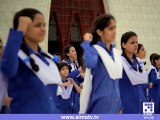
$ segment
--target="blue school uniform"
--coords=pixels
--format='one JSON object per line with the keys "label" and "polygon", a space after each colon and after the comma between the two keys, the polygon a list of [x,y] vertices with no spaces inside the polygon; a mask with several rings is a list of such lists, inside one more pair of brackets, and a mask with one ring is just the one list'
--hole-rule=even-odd
{"label": "blue school uniform", "polygon": [[[75,88],[73,88],[73,90],[71,94],[72,106],[72,113],[74,114],[78,114],[80,109],[80,93],[77,92]],[[80,85],[84,80],[80,75],[79,71],[78,70],[78,64],[74,63],[73,64],[70,60],[66,60],[65,62],[72,67],[71,73],[76,72],[78,72],[77,76],[74,77],[74,81],[76,82],[79,87]]]}
{"label": "blue school uniform", "polygon": [[[112,80],[109,76],[108,72],[105,67],[102,61],[102,60],[94,47],[90,46],[90,42],[88,41],[86,41],[81,44],[84,50],[84,60],[86,67],[91,69],[92,79],[92,89],[90,98],[86,113],[87,114],[103,114],[107,113],[109,114],[118,113],[121,109],[121,102],[119,90],[119,83],[118,85],[119,80]],[[97,44],[104,48],[109,54],[112,58],[114,60],[113,50],[113,46],[111,44],[111,48],[110,51],[106,48],[106,44],[102,42],[98,42]]]}
{"label": "blue school uniform", "polygon": [[[74,86],[73,89],[73,90],[71,94],[72,104],[72,113],[74,114],[78,114],[80,109],[80,92],[79,94],[75,88]],[[76,82],[78,86],[80,86],[80,82],[78,81],[83,81],[83,77],[82,79],[81,76],[77,77],[77,76],[73,78],[75,82]],[[78,75],[79,75],[79,71],[77,70],[78,71]],[[71,73],[72,73],[72,72],[71,71]]]}
{"label": "blue school uniform", "polygon": [[[78,71],[78,67],[79,67],[78,63],[74,62],[74,63],[69,60],[64,61],[69,65],[71,66],[71,72],[76,71],[77,72]],[[80,76],[80,73],[79,73],[76,78],[78,86],[79,85],[85,80]]]}
{"label": "blue school uniform", "polygon": [[[18,52],[21,46],[21,44],[23,40],[23,33],[15,30],[11,29],[9,35],[9,36],[3,55],[1,63],[1,69],[4,74],[8,79],[8,94],[12,99],[10,107],[11,109],[11,113],[56,113],[57,110],[54,102],[56,98],[57,86],[52,84],[47,86],[44,85],[38,77],[34,74],[32,70],[29,69],[26,65],[18,56]],[[46,62],[44,57],[39,53],[38,57],[42,57],[44,62]]]}
{"label": "blue school uniform", "polygon": [[160,113],[160,79],[157,79],[157,75],[158,69],[156,68],[157,69],[152,69],[149,74],[148,77],[150,82],[152,82],[154,84],[152,88],[150,89],[149,90],[149,100],[150,102],[154,102],[154,105],[155,109],[154,113]]}
{"label": "blue school uniform", "polygon": [[[142,84],[136,85],[132,85],[125,71],[123,69],[123,74],[122,79],[120,79],[119,83],[121,99],[122,101],[123,113],[126,114],[136,114],[143,113],[143,102],[147,102],[147,100],[145,88],[147,88],[150,86],[147,84]],[[133,64],[130,64],[133,69],[137,71],[137,63],[135,59],[133,59]]]}
{"label": "blue school uniform", "polygon": [[[67,99],[63,99],[61,95],[58,95],[57,98],[57,107],[59,110],[61,114],[68,114],[72,113],[71,99],[71,97]],[[63,82],[68,82],[68,80],[63,81],[62,79]]]}
{"label": "blue school uniform", "polygon": [[[147,98],[148,103],[149,102],[148,93],[147,89],[149,89],[149,84],[144,84],[141,86],[145,86],[143,87],[142,88],[144,93],[146,98]],[[144,62],[142,61],[143,60],[137,57],[135,58],[137,59],[139,64],[143,70],[145,70],[146,74],[147,74],[147,71],[145,69],[145,66]],[[149,81],[148,80],[148,82],[149,82]]]}
{"label": "blue school uniform", "polygon": [[[65,99],[64,100],[60,94],[57,98],[57,108],[59,109],[60,113],[65,114],[71,114],[75,112],[75,108],[78,108],[72,105],[74,105],[73,102],[73,96],[74,94],[72,89],[72,91],[70,97],[71,98]],[[76,78],[79,74],[80,73],[76,70],[70,73],[69,74],[67,78],[72,78],[73,80],[76,79]],[[63,81],[62,79],[62,82],[68,82],[68,80]],[[75,89],[74,87],[73,85],[73,89]]]}

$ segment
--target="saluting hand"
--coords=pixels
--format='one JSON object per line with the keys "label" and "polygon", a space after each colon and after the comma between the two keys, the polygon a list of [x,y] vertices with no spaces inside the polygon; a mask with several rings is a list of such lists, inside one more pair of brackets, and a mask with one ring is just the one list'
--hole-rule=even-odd
{"label": "saluting hand", "polygon": [[30,23],[32,23],[32,22],[31,18],[27,17],[23,17],[23,16],[19,18],[19,21],[17,30],[23,32],[25,36],[27,30]]}
{"label": "saluting hand", "polygon": [[94,36],[90,33],[85,33],[83,37],[84,40],[88,41],[92,41],[93,37]]}

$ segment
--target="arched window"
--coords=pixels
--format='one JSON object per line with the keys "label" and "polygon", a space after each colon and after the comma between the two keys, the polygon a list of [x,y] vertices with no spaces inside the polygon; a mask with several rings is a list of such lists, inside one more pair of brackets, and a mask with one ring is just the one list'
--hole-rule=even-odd
{"label": "arched window", "polygon": [[49,28],[48,37],[49,35],[48,40],[48,52],[52,54],[59,53],[60,53],[60,47],[59,36],[58,38],[59,35],[57,25],[57,23],[54,15],[51,15],[50,17]]}
{"label": "arched window", "polygon": [[71,42],[80,42],[81,40],[80,30],[80,26],[78,20],[78,16],[76,15],[74,15],[73,24],[72,22],[71,36]]}
{"label": "arched window", "polygon": [[75,13],[73,19],[71,31],[71,37],[70,44],[74,46],[77,52],[77,56],[79,64],[82,66],[82,59],[83,51],[80,45],[81,43],[82,36],[81,33],[80,29],[81,31],[80,20],[78,14],[79,13]]}
{"label": "arched window", "polygon": [[49,26],[49,41],[57,41],[58,40],[58,36],[57,38],[58,34],[55,20],[55,17],[52,15],[50,19]]}
{"label": "arched window", "polygon": [[[83,34],[87,32],[91,32],[92,24],[93,21],[96,17],[98,12],[100,16],[100,14],[105,13],[103,2],[103,0],[51,0],[51,6],[50,11],[54,11],[55,12],[51,12],[50,17],[54,14],[54,15],[56,26],[58,22],[58,26],[55,28],[58,28],[55,33],[57,32],[57,36],[59,36],[52,39],[59,39],[56,41],[60,42],[61,50],[62,52],[60,53],[63,53],[63,49],[66,45],[71,44],[73,44],[78,50],[76,51],[80,51],[82,50],[77,48],[78,44],[80,47],[80,42],[81,42],[83,38]],[[50,47],[50,42],[49,45]]]}

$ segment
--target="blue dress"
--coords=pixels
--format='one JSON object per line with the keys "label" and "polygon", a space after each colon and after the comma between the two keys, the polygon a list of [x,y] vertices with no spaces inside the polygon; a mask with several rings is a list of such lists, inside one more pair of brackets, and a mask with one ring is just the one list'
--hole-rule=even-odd
{"label": "blue dress", "polygon": [[[21,44],[23,40],[23,33],[15,30],[11,29],[9,35],[9,36],[3,55],[1,63],[1,70],[4,75],[8,78],[8,96],[12,98],[11,105],[10,104],[11,112],[12,113],[34,113],[38,114],[43,113],[56,113],[57,111],[55,104],[57,88],[57,84],[53,84],[46,86],[40,81],[40,80],[24,63],[18,56],[18,51],[20,50]],[[39,57],[41,56],[44,62],[47,62],[45,61],[44,60],[45,58],[39,52]]]}
{"label": "blue dress", "polygon": [[[80,92],[79,94],[73,86],[73,90],[71,94],[72,108],[72,113],[74,114],[78,114],[80,109]],[[71,63],[71,61],[69,60],[64,61],[73,68],[72,69],[70,73],[70,74],[74,74],[75,71],[77,74],[77,76],[74,76],[74,80],[79,87],[80,85],[84,80],[80,75],[80,74],[78,70],[78,65],[75,63]]]}
{"label": "blue dress", "polygon": [[160,79],[157,79],[157,74],[158,70],[156,67],[156,70],[154,69],[151,70],[148,76],[150,83],[151,81],[154,85],[153,86],[149,91],[149,100],[150,102],[154,102],[155,106],[154,104],[155,108],[154,114],[155,113],[160,113]]}
{"label": "blue dress", "polygon": [[[147,84],[132,85],[125,71],[123,69],[123,74],[122,79],[120,79],[119,83],[120,89],[120,93],[122,102],[123,112],[125,114],[136,114],[143,113],[143,102],[147,102],[146,91],[144,90],[150,86]],[[137,63],[135,59],[133,59],[133,64],[130,64],[133,69],[137,71]]]}
{"label": "blue dress", "polygon": [[[71,92],[70,98],[66,99],[63,99],[61,95],[57,96],[57,108],[59,109],[60,113],[65,114],[71,114],[75,112],[75,108],[74,110],[75,107],[73,107],[73,96],[74,92],[73,94],[73,89],[75,89],[73,85],[73,88]],[[77,75],[79,75],[79,72],[76,70],[70,73],[69,74],[67,78],[72,78],[73,80],[76,79]],[[68,80],[64,80],[66,81],[61,81],[64,82],[68,82]]]}
{"label": "blue dress", "polygon": [[[121,109],[121,102],[119,88],[119,80],[112,80],[109,76],[108,72],[105,67],[102,61],[102,60],[94,47],[90,46],[90,42],[88,41],[86,41],[81,44],[84,50],[84,62],[86,67],[91,69],[92,79],[92,89],[90,98],[86,114],[106,114],[111,114],[118,113]],[[104,48],[109,54],[114,61],[113,48],[112,50],[113,46],[112,45],[110,51],[106,48],[106,44],[102,42],[98,42],[97,44]]]}
{"label": "blue dress", "polygon": [[[57,98],[57,107],[59,110],[61,114],[71,114],[72,112],[71,99],[71,97],[67,99],[63,99],[61,95],[58,95]],[[67,82],[67,80],[63,81],[66,82]]]}

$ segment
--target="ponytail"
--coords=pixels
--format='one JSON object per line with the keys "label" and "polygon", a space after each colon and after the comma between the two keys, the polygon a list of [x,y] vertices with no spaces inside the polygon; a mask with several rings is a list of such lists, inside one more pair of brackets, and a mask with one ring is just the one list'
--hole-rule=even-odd
{"label": "ponytail", "polygon": [[26,47],[24,41],[21,46],[22,51],[28,56],[29,56],[30,63],[32,68],[35,72],[38,72],[39,70],[39,66],[36,64],[34,59],[30,57],[30,55],[28,49]]}

